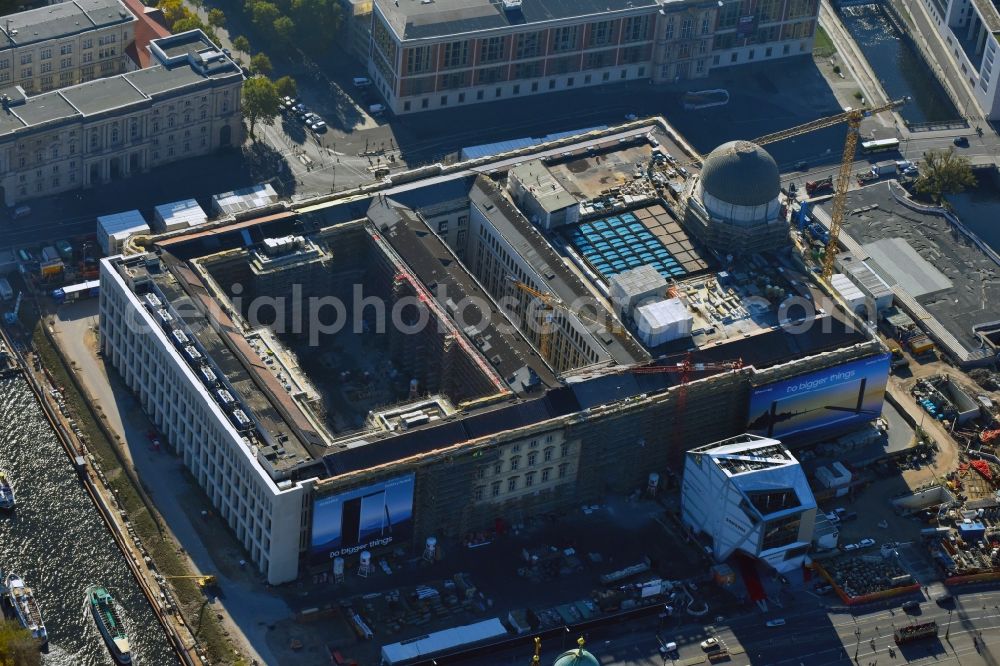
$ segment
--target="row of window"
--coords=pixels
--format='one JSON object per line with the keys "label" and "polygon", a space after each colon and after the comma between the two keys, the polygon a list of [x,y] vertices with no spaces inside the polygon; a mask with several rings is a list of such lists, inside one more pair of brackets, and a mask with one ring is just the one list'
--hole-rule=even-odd
{"label": "row of window", "polygon": [[[553,480],[553,471],[557,472],[555,479],[566,479],[570,467],[570,463],[562,463],[556,467],[546,467],[539,471],[527,471],[523,476],[515,475],[506,479],[506,492],[515,492],[519,490],[533,487],[537,482],[546,483]],[[500,496],[504,483],[500,481],[493,481],[490,486],[490,497],[495,498]],[[486,486],[477,486],[474,491],[474,497],[477,502],[485,499]]]}
{"label": "row of window", "polygon": [[[603,21],[589,25],[589,31],[579,25],[559,27],[550,31],[550,53],[561,53],[608,45],[612,43],[613,21]],[[513,36],[513,60],[522,60],[546,56],[546,30],[518,34]],[[441,45],[441,69],[456,69],[471,66],[474,42],[470,40],[459,40]],[[479,64],[497,63],[508,59],[508,44],[512,38],[508,36],[496,36],[478,40],[479,48]],[[410,75],[434,71],[433,45],[408,47],[406,53],[406,73]],[[641,16],[624,19],[621,43],[629,43],[648,40],[650,24],[650,16]]]}
{"label": "row of window", "polygon": [[[59,55],[66,56],[73,54],[73,43],[66,43],[59,46]],[[117,43],[117,35],[112,34],[98,39],[99,46]],[[20,54],[20,65],[32,64],[34,56],[33,51]],[[39,53],[39,60],[44,61],[50,60],[53,56],[53,48],[44,48]],[[116,54],[115,47],[98,52],[101,58]],[[85,50],[93,47],[93,39],[89,38],[82,41],[82,48]],[[0,70],[10,68],[10,59],[2,58],[0,62]],[[83,62],[91,62],[93,57],[93,53],[83,53]],[[71,62],[71,58],[63,58],[61,62],[63,67],[71,66],[65,63]]]}
{"label": "row of window", "polygon": [[[540,84],[537,80],[526,86],[531,93],[536,93],[540,91]],[[566,77],[564,84],[566,88],[574,87],[577,81],[577,77]],[[455,99],[459,105],[468,101],[466,92],[459,92]],[[520,95],[522,91],[522,84],[514,84],[511,89],[511,94],[515,96]],[[476,101],[485,101],[486,90],[477,90],[475,96]],[[591,85],[594,81],[593,76],[588,74],[582,77],[583,85]],[[555,90],[559,82],[557,79],[550,79],[547,86],[547,90]],[[450,95],[441,95],[440,100],[440,106],[449,106]],[[403,111],[408,112],[413,110],[412,102],[408,100],[403,102]],[[428,109],[430,102],[429,98],[425,98],[420,101],[420,109]],[[503,88],[497,87],[494,91],[493,99],[503,97]],[[608,82],[611,78],[611,72],[603,72],[601,82]],[[637,70],[636,76],[640,78],[645,76],[645,67],[641,66]],[[624,80],[628,78],[628,71],[624,69],[620,71],[619,79]]]}

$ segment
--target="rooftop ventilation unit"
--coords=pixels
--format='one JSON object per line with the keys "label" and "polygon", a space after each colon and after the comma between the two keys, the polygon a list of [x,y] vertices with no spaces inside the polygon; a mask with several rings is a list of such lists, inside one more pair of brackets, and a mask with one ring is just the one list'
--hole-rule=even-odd
{"label": "rooftop ventilation unit", "polygon": [[501,0],[505,11],[513,11],[520,10],[522,5],[522,0]]}
{"label": "rooftop ventilation unit", "polygon": [[240,429],[248,429],[251,425],[250,419],[242,409],[235,409],[232,413],[232,419],[235,425]]}
{"label": "rooftop ventilation unit", "polygon": [[171,334],[173,338],[178,345],[184,347],[182,346],[188,345],[190,341],[187,335],[183,331],[179,330],[173,330]]}
{"label": "rooftop ventilation unit", "polygon": [[215,391],[215,394],[220,403],[226,405],[230,405],[235,403],[235,399],[229,391],[225,389],[219,389]]}
{"label": "rooftop ventilation unit", "polygon": [[207,366],[202,366],[200,369],[200,373],[203,379],[206,383],[210,385],[214,385],[217,381],[217,376],[211,368]]}
{"label": "rooftop ventilation unit", "polygon": [[155,309],[159,309],[162,305],[161,301],[156,294],[150,293],[144,294],[144,299],[148,307]]}
{"label": "rooftop ventilation unit", "polygon": [[157,311],[157,315],[160,320],[163,324],[167,324],[173,320],[173,316],[164,308],[162,308]]}
{"label": "rooftop ventilation unit", "polygon": [[196,361],[200,359],[202,355],[193,345],[189,345],[184,348],[185,353],[191,361]]}

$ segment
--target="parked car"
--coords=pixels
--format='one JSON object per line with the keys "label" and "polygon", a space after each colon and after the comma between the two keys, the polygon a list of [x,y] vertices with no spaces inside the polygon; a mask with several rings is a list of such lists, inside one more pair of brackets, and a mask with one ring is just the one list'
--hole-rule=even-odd
{"label": "parked car", "polygon": [[787,623],[784,618],[776,618],[766,622],[766,627],[778,627],[783,626]]}
{"label": "parked car", "polygon": [[873,546],[877,543],[874,539],[870,538],[863,538],[859,543],[860,548],[868,548]]}
{"label": "parked car", "polygon": [[15,208],[12,212],[12,219],[19,219],[25,217],[30,216],[32,211],[31,207],[27,205],[23,205]]}
{"label": "parked car", "polygon": [[828,512],[824,514],[828,521],[832,523],[840,523],[840,517],[834,512]]}
{"label": "parked car", "polygon": [[660,645],[659,652],[663,655],[669,655],[677,652],[678,647],[676,642],[668,642]]}
{"label": "parked car", "polygon": [[968,138],[964,136],[958,136],[953,139],[954,145],[958,147],[968,147],[969,143]]}
{"label": "parked car", "polygon": [[901,607],[904,611],[908,613],[920,610],[920,603],[915,600],[911,600],[903,603]]}
{"label": "parked car", "polygon": [[310,124],[310,129],[316,133],[324,133],[327,129],[327,125],[324,120],[320,119]]}
{"label": "parked car", "polygon": [[357,76],[352,79],[354,87],[359,89],[366,88],[371,86],[371,80],[366,76]]}
{"label": "parked car", "polygon": [[824,595],[830,593],[833,589],[832,585],[826,584],[819,584],[814,588],[817,594]]}
{"label": "parked car", "polygon": [[705,640],[700,643],[700,647],[706,651],[713,651],[717,650],[721,648],[720,644],[717,638],[713,637]]}
{"label": "parked car", "polygon": [[850,543],[843,546],[842,549],[846,552],[850,552],[855,551],[860,549],[860,545],[856,543]]}
{"label": "parked car", "polygon": [[369,114],[373,116],[381,116],[385,111],[385,105],[378,103],[369,105],[368,110]]}

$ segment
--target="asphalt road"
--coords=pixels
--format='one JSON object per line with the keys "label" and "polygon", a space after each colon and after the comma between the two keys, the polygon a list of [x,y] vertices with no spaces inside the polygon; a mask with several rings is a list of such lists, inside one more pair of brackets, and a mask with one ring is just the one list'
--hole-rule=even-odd
{"label": "asphalt road", "polygon": [[[996,664],[1000,646],[1000,591],[980,591],[957,596],[949,624],[949,611],[930,601],[922,601],[920,614],[907,615],[900,608],[875,610],[865,613],[830,613],[817,597],[807,592],[797,592],[794,602],[766,614],[756,613],[728,619],[715,625],[693,624],[661,629],[647,620],[595,630],[587,635],[587,647],[608,666],[690,665],[707,662],[698,644],[708,636],[718,636],[731,649],[730,665],[805,666],[892,664]],[[939,639],[918,641],[902,648],[895,645],[893,637],[894,626],[933,620],[940,626]],[[526,655],[514,652],[466,661],[471,666],[502,666],[526,663]],[[568,635],[564,641],[550,640],[543,644],[543,663],[549,663],[565,649],[572,647],[575,636]],[[678,642],[679,652],[674,659],[664,659],[658,652],[661,642]],[[766,620],[781,616],[787,623],[782,627],[766,627]]]}

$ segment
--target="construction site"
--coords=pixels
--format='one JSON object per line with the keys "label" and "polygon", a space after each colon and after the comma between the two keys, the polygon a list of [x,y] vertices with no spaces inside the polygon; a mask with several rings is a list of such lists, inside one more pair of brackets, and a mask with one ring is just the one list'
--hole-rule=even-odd
{"label": "construction site", "polygon": [[[653,559],[648,545],[622,563],[622,554],[546,537],[552,516],[599,514],[609,498],[653,499],[678,492],[686,451],[746,434],[778,440],[791,454],[827,469],[824,493],[834,496],[853,479],[836,452],[876,440],[893,356],[858,306],[832,285],[837,233],[820,255],[797,252],[790,199],[780,190],[777,164],[758,144],[732,141],[701,157],[661,118],[488,160],[471,167],[298,208],[160,236],[141,251],[105,261],[102,290],[102,349],[151,413],[168,449],[182,457],[269,582],[358,591],[348,613],[325,608],[362,640],[372,631],[407,637],[424,626],[448,626],[456,614],[501,618],[506,632],[539,631],[562,622],[587,623],[614,612],[672,605],[694,616],[704,606],[679,578],[670,552]],[[606,574],[605,590],[578,588],[568,598],[518,609],[477,580],[476,549],[510,543],[528,527],[535,528],[534,546],[524,545],[516,576],[535,582]],[[193,432],[180,413],[158,404],[155,373],[138,372],[127,359],[154,340],[158,368],[172,368],[177,404],[198,405],[198,423],[219,421],[217,439]],[[658,527],[691,546],[691,574],[708,564],[696,533],[658,516]],[[153,329],[153,338],[132,336],[128,316]],[[390,591],[378,578],[409,570]],[[816,540],[838,536],[817,518]],[[811,130],[798,128],[762,139],[764,144]],[[819,126],[856,122],[848,112]],[[795,553],[810,549],[810,523]],[[230,446],[237,454],[212,454],[210,446]],[[420,582],[434,570],[438,584]],[[933,389],[956,400],[944,385]]]}

